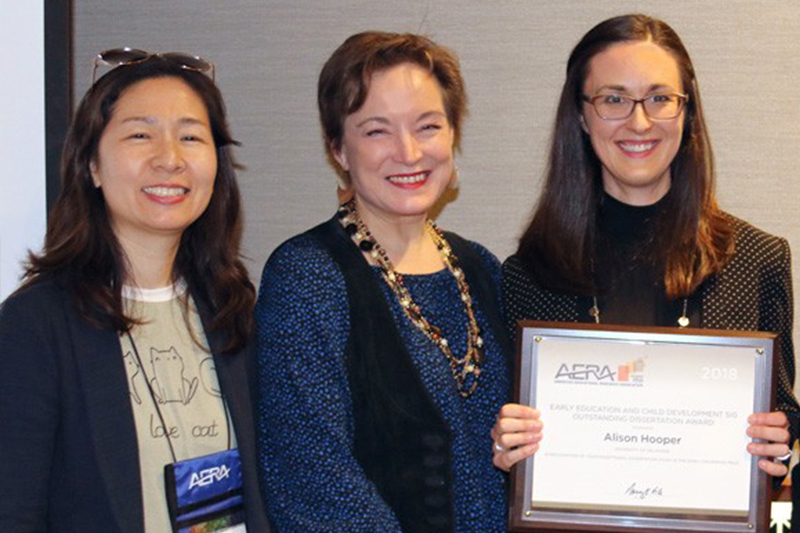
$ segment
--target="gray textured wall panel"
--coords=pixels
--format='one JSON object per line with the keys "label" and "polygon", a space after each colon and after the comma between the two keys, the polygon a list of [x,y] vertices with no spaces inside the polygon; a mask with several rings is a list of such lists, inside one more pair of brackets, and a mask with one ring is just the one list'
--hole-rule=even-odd
{"label": "gray textured wall panel", "polygon": [[[439,219],[442,226],[485,244],[502,259],[510,253],[537,197],[547,142],[568,53],[583,33],[603,18],[636,10],[666,19],[682,36],[695,62],[718,164],[718,193],[724,208],[766,230],[787,237],[795,250],[800,250],[800,94],[797,90],[800,60],[800,3],[793,1],[755,2],[745,0],[725,1],[533,1],[331,1],[179,0],[75,0],[76,94],[82,94],[88,85],[90,59],[97,51],[126,44],[150,50],[194,52],[218,63],[218,82],[228,102],[234,134],[243,144],[237,155],[248,169],[240,174],[247,219],[245,242],[253,279],[258,279],[263,262],[278,243],[332,214],[335,205],[333,172],[327,167],[322,150],[315,106],[315,81],[323,61],[349,34],[368,29],[421,32],[456,50],[461,59],[471,103],[459,164],[463,180],[457,201],[447,206]],[[800,273],[800,261],[795,262],[795,279]]]}

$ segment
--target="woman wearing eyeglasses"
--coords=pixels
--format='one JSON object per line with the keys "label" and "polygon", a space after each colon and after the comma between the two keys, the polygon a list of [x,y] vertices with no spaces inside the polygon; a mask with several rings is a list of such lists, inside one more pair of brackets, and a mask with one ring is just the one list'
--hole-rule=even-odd
{"label": "woman wearing eyeglasses", "polygon": [[[255,471],[252,416],[248,381],[251,313],[256,293],[239,258],[241,211],[223,99],[211,78],[212,65],[199,58],[178,54],[154,55],[122,48],[102,53],[96,61],[117,67],[94,83],[82,100],[67,137],[63,157],[62,192],[50,216],[43,252],[30,255],[24,285],[0,307],[0,530],[17,532],[163,532],[210,520],[233,531],[267,531]],[[187,508],[205,518],[188,519]]]}
{"label": "woman wearing eyeglasses", "polygon": [[[762,457],[758,466],[771,475],[786,475],[786,466],[773,458],[786,459],[797,430],[798,406],[793,394],[794,368],[790,258],[788,243],[720,210],[713,193],[714,172],[712,154],[693,65],[679,37],[665,22],[641,15],[627,15],[603,21],[586,34],[572,52],[557,113],[544,191],[516,252],[504,264],[505,307],[510,328],[522,319],[568,322],[767,331],[781,333],[776,412],[751,415],[747,435],[765,442],[748,444],[749,453]],[[505,469],[536,452],[544,431],[537,410],[511,404],[504,406],[494,430],[494,464]]]}

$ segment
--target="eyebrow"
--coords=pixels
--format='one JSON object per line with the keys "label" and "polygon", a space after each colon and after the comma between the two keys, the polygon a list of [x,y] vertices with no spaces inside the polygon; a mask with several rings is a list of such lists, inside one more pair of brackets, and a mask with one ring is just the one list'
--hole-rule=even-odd
{"label": "eyebrow", "polygon": [[[609,90],[621,92],[628,92],[629,88],[625,86],[619,85],[603,85],[597,89],[598,92],[604,90]],[[648,87],[647,92],[648,93],[665,89],[672,90],[678,90],[666,84],[653,84]]]}
{"label": "eyebrow", "polygon": [[389,120],[383,117],[377,116],[373,117],[369,117],[357,123],[355,127],[359,128],[366,124],[370,122],[377,122],[383,124],[389,124]]}
{"label": "eyebrow", "polygon": [[[386,125],[390,124],[390,122],[387,118],[380,116],[371,116],[373,117],[368,117],[357,123],[355,126],[359,128],[368,123],[374,121]],[[417,122],[436,116],[442,117],[446,118],[446,114],[442,111],[428,111],[423,113],[417,118]]]}
{"label": "eyebrow", "polygon": [[424,113],[417,119],[418,121],[434,117],[438,117],[447,118],[447,116],[445,112],[441,111],[429,111]]}
{"label": "eyebrow", "polygon": [[[130,116],[132,117],[127,117],[120,122],[123,124],[133,122],[140,122],[144,123],[148,125],[153,125],[157,123],[156,117],[142,116]],[[178,120],[180,125],[198,125],[207,126],[206,122],[196,118],[192,117],[183,117]]]}

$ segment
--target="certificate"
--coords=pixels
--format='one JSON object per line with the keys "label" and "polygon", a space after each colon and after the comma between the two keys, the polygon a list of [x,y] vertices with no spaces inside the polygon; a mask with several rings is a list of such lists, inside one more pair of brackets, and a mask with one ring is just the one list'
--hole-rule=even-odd
{"label": "certificate", "polygon": [[752,412],[769,412],[773,389],[774,334],[764,333],[521,322],[518,332],[519,356],[517,368],[518,402],[538,408],[544,424],[544,436],[537,454],[515,467],[512,477],[511,527],[519,531],[683,531],[768,532],[769,488],[766,476],[757,467],[757,460],[747,452],[747,418]]}

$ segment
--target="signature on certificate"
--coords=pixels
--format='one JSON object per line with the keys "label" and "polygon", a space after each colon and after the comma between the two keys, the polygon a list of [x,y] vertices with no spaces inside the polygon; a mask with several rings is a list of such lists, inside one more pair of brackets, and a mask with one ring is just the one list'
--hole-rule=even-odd
{"label": "signature on certificate", "polygon": [[634,498],[644,500],[653,497],[663,497],[663,491],[662,487],[656,485],[647,487],[639,487],[635,481],[625,491],[625,495]]}

